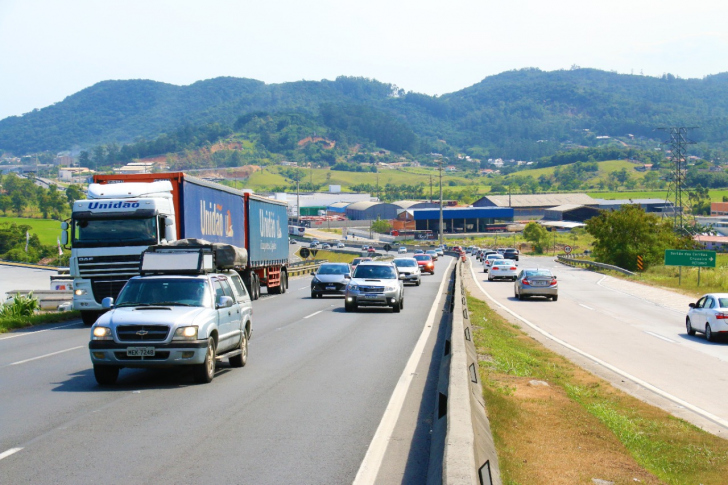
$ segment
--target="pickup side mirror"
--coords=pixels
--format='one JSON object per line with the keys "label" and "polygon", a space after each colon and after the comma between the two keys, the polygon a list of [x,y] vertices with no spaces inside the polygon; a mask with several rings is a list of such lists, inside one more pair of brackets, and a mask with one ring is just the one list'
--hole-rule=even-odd
{"label": "pickup side mirror", "polygon": [[407,277],[403,274],[400,274],[399,276],[399,280],[405,280],[406,278]]}
{"label": "pickup side mirror", "polygon": [[113,308],[114,304],[114,298],[112,297],[104,297],[102,301],[102,308],[106,309],[110,309]]}
{"label": "pickup side mirror", "polygon": [[696,309],[696,303],[689,303],[689,307],[694,309],[695,307]]}
{"label": "pickup side mirror", "polygon": [[344,275],[344,278],[347,279],[351,279],[351,274],[348,273]]}
{"label": "pickup side mirror", "polygon": [[228,308],[232,306],[233,304],[233,299],[229,296],[220,296],[217,302],[217,308]]}

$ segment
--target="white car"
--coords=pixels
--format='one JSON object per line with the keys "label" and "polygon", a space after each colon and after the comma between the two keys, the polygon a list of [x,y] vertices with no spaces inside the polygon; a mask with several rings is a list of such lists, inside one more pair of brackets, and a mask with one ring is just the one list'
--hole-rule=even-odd
{"label": "white car", "polygon": [[397,268],[400,275],[404,275],[404,283],[413,283],[417,286],[420,286],[421,282],[421,273],[418,262],[413,258],[396,258],[392,261]]}
{"label": "white car", "polygon": [[483,260],[484,272],[488,272],[492,264],[497,260],[504,260],[503,256],[500,254],[494,253],[496,254],[488,254]]}
{"label": "white car", "polygon": [[511,260],[499,259],[495,259],[491,265],[490,270],[488,273],[488,281],[492,281],[498,279],[502,279],[515,281],[517,278],[518,270],[518,266],[516,262]]}
{"label": "white car", "polygon": [[688,335],[693,335],[697,332],[703,333],[708,341],[715,341],[719,334],[724,334],[728,332],[728,293],[715,293],[705,295],[699,299],[696,303],[689,303],[690,308],[686,318],[686,327]]}
{"label": "white car", "polygon": [[338,242],[336,246],[337,248],[341,249],[345,248],[345,244],[342,242]]}
{"label": "white car", "polygon": [[398,249],[398,254],[406,254],[407,252],[407,248],[404,246],[400,246]]}

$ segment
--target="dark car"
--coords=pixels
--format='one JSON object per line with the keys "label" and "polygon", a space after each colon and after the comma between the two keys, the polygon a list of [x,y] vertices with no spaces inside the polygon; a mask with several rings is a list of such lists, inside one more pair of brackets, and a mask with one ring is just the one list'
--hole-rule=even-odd
{"label": "dark car", "polygon": [[323,263],[313,277],[311,283],[311,298],[321,297],[325,294],[330,294],[343,295],[351,275],[351,267],[346,263]]}
{"label": "dark car", "polygon": [[507,248],[503,253],[503,257],[506,259],[515,261],[519,261],[520,251],[514,248]]}

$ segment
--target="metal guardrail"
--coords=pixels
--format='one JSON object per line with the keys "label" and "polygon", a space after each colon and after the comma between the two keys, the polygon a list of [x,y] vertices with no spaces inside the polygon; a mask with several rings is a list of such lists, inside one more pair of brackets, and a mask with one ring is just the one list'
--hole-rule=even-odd
{"label": "metal guardrail", "polygon": [[564,264],[573,265],[582,265],[591,269],[594,268],[605,269],[619,272],[626,275],[630,276],[634,276],[636,274],[628,270],[615,266],[597,262],[585,260],[576,259],[576,255],[558,255],[557,258],[558,261]]}
{"label": "metal guardrail", "polygon": [[303,261],[291,263],[288,266],[288,272],[289,276],[293,276],[303,274],[309,274],[315,272],[321,264],[328,262],[328,260],[314,260],[312,261]]}

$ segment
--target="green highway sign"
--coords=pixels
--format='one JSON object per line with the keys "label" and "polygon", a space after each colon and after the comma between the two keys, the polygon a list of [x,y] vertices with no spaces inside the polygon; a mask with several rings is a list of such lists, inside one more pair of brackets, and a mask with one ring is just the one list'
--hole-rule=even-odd
{"label": "green highway sign", "polygon": [[676,266],[707,267],[716,267],[716,251],[694,250],[665,250],[665,265]]}

